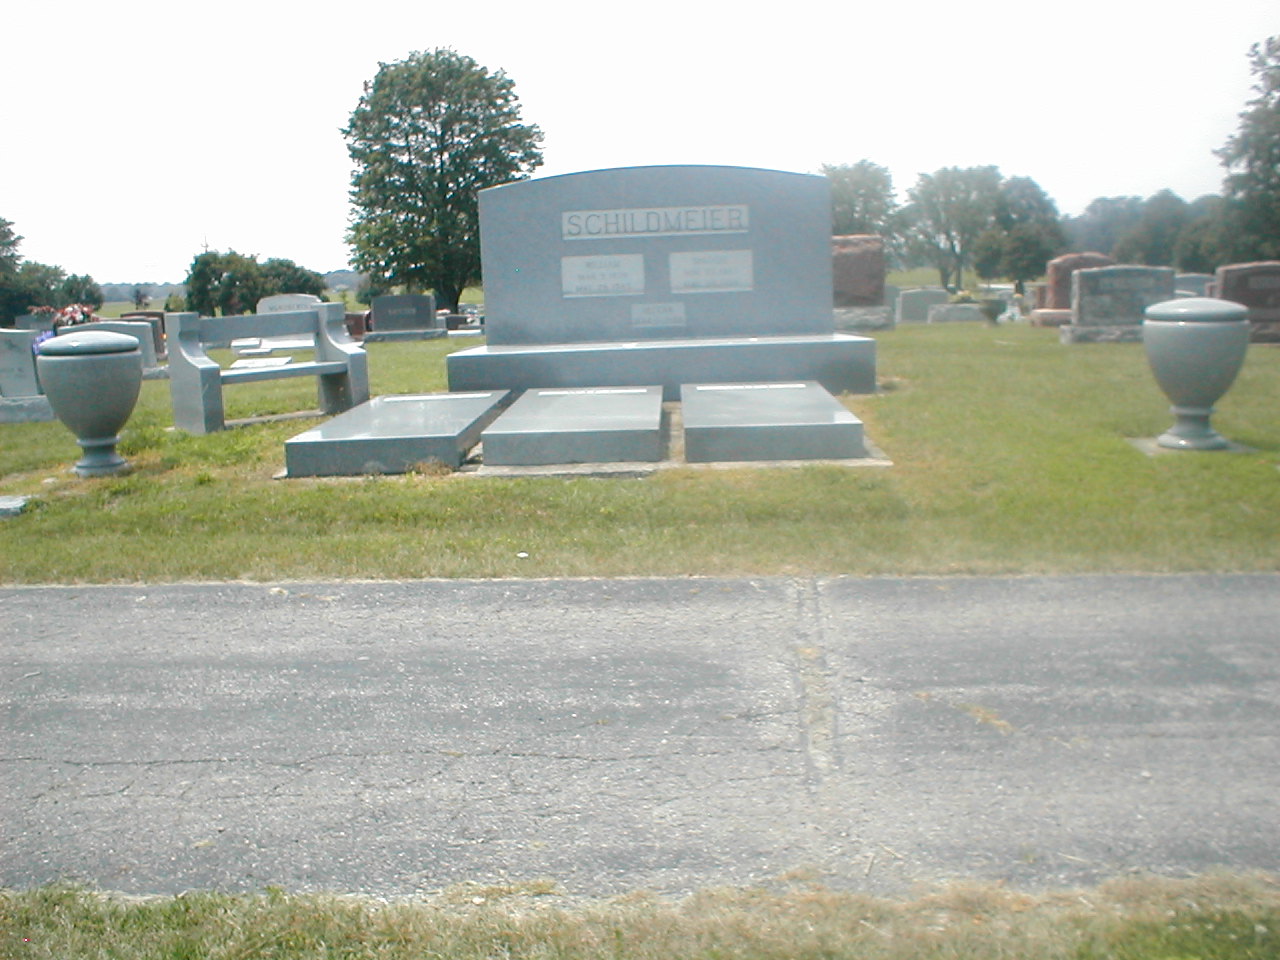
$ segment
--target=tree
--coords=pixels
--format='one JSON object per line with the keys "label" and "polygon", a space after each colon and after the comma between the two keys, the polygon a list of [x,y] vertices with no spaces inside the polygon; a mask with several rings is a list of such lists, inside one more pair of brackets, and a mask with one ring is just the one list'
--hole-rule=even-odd
{"label": "tree", "polygon": [[143,285],[136,285],[131,292],[131,298],[136,310],[144,310],[149,306],[150,300],[150,292],[149,288]]}
{"label": "tree", "polygon": [[9,277],[16,274],[21,258],[18,252],[19,245],[22,238],[14,233],[12,223],[0,217],[0,277]]}
{"label": "tree", "polygon": [[291,260],[274,258],[266,260],[261,266],[261,274],[265,295],[288,293],[297,293],[308,294],[323,298],[326,288],[326,281],[320,273],[299,266]]}
{"label": "tree", "polygon": [[1090,251],[1111,255],[1116,243],[1138,223],[1142,216],[1143,202],[1140,197],[1100,197],[1092,200],[1080,216],[1066,219],[1065,226],[1072,250],[1080,252]]}
{"label": "tree", "polygon": [[1186,202],[1170,190],[1163,189],[1144,201],[1140,218],[1114,246],[1111,254],[1118,262],[1154,266],[1171,266],[1174,262],[1174,251],[1178,236],[1188,222],[1189,214]]}
{"label": "tree", "polygon": [[892,218],[896,208],[891,174],[887,169],[864,159],[853,165],[822,165],[821,172],[830,181],[833,209],[833,235],[866,234],[878,234],[884,236],[891,232]]}
{"label": "tree", "polygon": [[1256,96],[1247,102],[1246,108],[1240,115],[1240,128],[1216,154],[1229,172],[1223,184],[1227,197],[1238,202],[1247,259],[1280,259],[1280,36],[1274,36],[1250,47],[1250,62]]}
{"label": "tree", "polygon": [[187,302],[190,309],[206,316],[216,316],[219,311],[225,316],[251,312],[260,298],[265,295],[261,268],[255,257],[241,255],[232,250],[225,253],[210,251],[196,256],[185,282],[187,287]]}
{"label": "tree", "polygon": [[58,287],[57,295],[60,302],[58,306],[65,306],[71,304],[86,304],[95,310],[101,307],[103,302],[103,295],[101,287],[90,275],[70,275],[65,278]]}
{"label": "tree", "polygon": [[1024,282],[1043,275],[1047,262],[1063,250],[1066,243],[1057,209],[1053,201],[1034,180],[1024,177],[1013,177],[1000,182],[992,225],[975,239],[974,264],[980,276],[987,279],[1005,277],[1013,280],[1017,291],[1022,293]]}
{"label": "tree", "polygon": [[483,188],[526,177],[542,162],[540,129],[522,123],[513,82],[501,71],[492,74],[471,59],[447,48],[415,53],[403,61],[383,65],[366,88],[344,132],[354,167],[351,196],[356,213],[347,237],[356,267],[386,283],[415,291],[433,289],[439,303],[455,311],[464,287],[481,279],[477,192]]}
{"label": "tree", "polygon": [[969,168],[944,167],[933,174],[921,174],[916,184],[909,192],[910,204],[905,212],[908,251],[939,269],[941,286],[951,289],[953,276],[957,285],[962,281],[963,271],[974,264],[976,239],[993,223],[1001,177],[995,165]]}
{"label": "tree", "polygon": [[1187,272],[1212,273],[1218,266],[1253,258],[1250,252],[1251,238],[1246,237],[1243,227],[1244,213],[1239,202],[1214,195],[1206,195],[1195,200],[1188,207],[1188,220],[1179,233],[1175,242],[1173,263],[1180,270]]}

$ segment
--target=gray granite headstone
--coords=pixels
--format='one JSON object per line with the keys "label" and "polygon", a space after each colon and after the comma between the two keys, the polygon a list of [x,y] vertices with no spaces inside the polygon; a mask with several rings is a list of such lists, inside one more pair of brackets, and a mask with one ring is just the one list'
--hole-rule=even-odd
{"label": "gray granite headstone", "polygon": [[895,318],[898,323],[924,323],[928,321],[930,307],[947,303],[949,296],[948,292],[941,288],[917,288],[900,291],[896,303],[896,311]]}
{"label": "gray granite headstone", "polygon": [[291,312],[314,309],[316,305],[324,302],[322,299],[313,295],[297,293],[284,293],[261,298],[256,304],[255,313],[262,314]]}
{"label": "gray granite headstone", "polygon": [[421,294],[404,294],[402,295],[384,295],[373,298],[371,305],[373,329],[379,332],[402,330],[416,330],[440,327],[433,296]]}
{"label": "gray granite headstone", "polygon": [[480,192],[480,221],[488,341],[495,345],[829,333],[833,331],[829,185],[824,177],[736,167],[660,166],[591,171],[503,185]]}
{"label": "gray granite headstone", "polygon": [[143,360],[144,373],[157,367],[158,363],[154,344],[153,327],[151,323],[146,321],[104,320],[63,328],[61,333],[101,331],[120,333],[135,337],[139,342]]}
{"label": "gray granite headstone", "polygon": [[374,298],[371,304],[372,329],[364,336],[367,343],[388,340],[408,340],[436,338],[447,334],[445,323],[438,317],[433,296],[422,294],[405,294],[401,295],[383,295]]}
{"label": "gray granite headstone", "polygon": [[40,395],[33,347],[37,334],[34,330],[17,330],[0,328],[0,395],[8,399]]}
{"label": "gray granite headstone", "polygon": [[1175,290],[1178,297],[1193,297],[1202,298],[1207,296],[1209,286],[1214,280],[1214,275],[1203,273],[1178,273],[1175,277]]}
{"label": "gray granite headstone", "polygon": [[1079,269],[1072,273],[1072,323],[1060,329],[1060,339],[1065,343],[1116,341],[1140,341],[1146,307],[1174,299],[1174,269],[1166,267],[1126,266],[1105,266]]}

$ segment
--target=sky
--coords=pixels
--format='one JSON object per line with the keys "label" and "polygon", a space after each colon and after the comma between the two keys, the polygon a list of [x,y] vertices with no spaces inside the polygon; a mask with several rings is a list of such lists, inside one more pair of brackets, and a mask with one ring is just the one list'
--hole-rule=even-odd
{"label": "sky", "polygon": [[22,238],[20,255],[107,283],[180,282],[203,249],[285,258],[319,272],[346,268],[351,166],[341,131],[380,64],[446,46],[512,78],[525,120],[543,130],[544,164],[534,176],[648,164],[720,164],[817,173],[822,165],[870,160],[890,170],[900,202],[919,175],[948,166],[996,165],[1005,176],[1030,176],[1071,216],[1099,196],[1148,196],[1166,187],[1188,200],[1220,190],[1224,171],[1213,153],[1235,130],[1250,90],[1248,47],[1280,31],[1276,0],[1072,0],[953,0],[738,3],[655,0],[620,2],[364,0],[349,3],[222,0],[215,4],[180,4],[167,0],[18,0],[6,11],[0,85],[0,214]]}

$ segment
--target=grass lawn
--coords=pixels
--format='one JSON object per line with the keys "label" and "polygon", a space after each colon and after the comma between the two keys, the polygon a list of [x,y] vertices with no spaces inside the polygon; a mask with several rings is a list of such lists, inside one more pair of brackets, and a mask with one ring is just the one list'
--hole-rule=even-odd
{"label": "grass lawn", "polygon": [[[0,493],[35,497],[25,514],[0,523],[0,582],[110,582],[212,579],[612,576],[627,575],[960,574],[1134,571],[1266,571],[1280,569],[1280,420],[1276,405],[1280,349],[1255,345],[1213,421],[1221,432],[1255,452],[1142,454],[1126,438],[1152,438],[1172,422],[1138,344],[1059,345],[1054,330],[958,324],[898,328],[878,335],[880,394],[844,398],[895,466],[881,470],[818,465],[797,469],[668,470],[643,479],[484,478],[427,471],[404,476],[280,481],[284,441],[315,421],[267,422],[200,438],[172,431],[167,382],[148,381],[121,445],[137,469],[123,478],[81,480],[67,472],[79,451],[59,423],[0,425]],[[369,346],[374,395],[444,390],[444,355],[476,341],[456,340]],[[231,387],[227,392],[230,419],[314,408],[314,382],[303,378]]]}
{"label": "grass lawn", "polygon": [[640,893],[602,903],[563,903],[550,883],[505,887],[459,886],[425,901],[394,903],[317,896],[295,897],[276,890],[255,896],[193,893],[150,900],[107,898],[64,887],[0,894],[0,957],[37,960],[87,958],[297,958],[503,960],[920,960],[1271,960],[1280,955],[1280,888],[1268,877],[1216,877],[1194,880],[1126,879],[1068,894],[1032,896],[994,888],[957,887],[927,893],[911,901],[894,901],[799,884],[775,890],[711,890],[672,904]]}

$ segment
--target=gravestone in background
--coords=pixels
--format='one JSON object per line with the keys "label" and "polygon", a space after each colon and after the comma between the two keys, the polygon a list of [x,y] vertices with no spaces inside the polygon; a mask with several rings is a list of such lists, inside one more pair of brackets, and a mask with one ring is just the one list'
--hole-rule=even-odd
{"label": "gravestone in background", "polygon": [[40,395],[33,347],[37,333],[33,330],[17,330],[0,328],[0,396],[10,399]]}
{"label": "gravestone in background", "polygon": [[297,293],[284,293],[261,298],[255,306],[255,313],[262,314],[289,312],[314,309],[316,305],[325,301],[313,295]]}
{"label": "gravestone in background", "polygon": [[1208,296],[1208,290],[1214,279],[1213,274],[1197,273],[1178,273],[1175,277],[1175,291],[1177,297],[1191,297],[1202,298]]}
{"label": "gravestone in background", "polygon": [[0,328],[0,423],[51,421],[54,416],[47,398],[41,394],[37,376],[33,347],[38,331]]}
{"label": "gravestone in background", "polygon": [[1114,259],[1104,254],[1092,252],[1066,254],[1053,259],[1046,266],[1047,300],[1045,309],[1072,309],[1073,303],[1072,275],[1078,270],[1096,268],[1115,265]]}
{"label": "gravestone in background", "polygon": [[923,323],[928,322],[930,307],[948,303],[949,293],[941,288],[915,288],[901,291],[897,297],[895,318],[898,323]]}
{"label": "gravestone in background", "polygon": [[371,305],[372,328],[365,336],[365,342],[399,340],[416,340],[436,338],[447,334],[444,322],[438,317],[434,297],[423,294],[404,294],[400,295],[384,295],[373,298]]}
{"label": "gravestone in background", "polygon": [[1173,299],[1175,270],[1166,267],[1126,266],[1107,266],[1096,268],[1083,268],[1072,272],[1072,324],[1060,328],[1060,338],[1063,343],[1141,341],[1146,307]]}
{"label": "gravestone in background", "polygon": [[736,167],[670,166],[599,170],[507,184],[480,192],[480,222],[488,345],[454,353],[447,359],[450,389],[662,385],[665,399],[677,399],[681,382],[815,379],[834,392],[875,392],[874,340],[834,332],[829,186],[825,177]]}
{"label": "gravestone in background", "polygon": [[886,266],[883,238],[877,235],[846,235],[832,237],[834,306],[839,307],[862,307],[883,306],[885,299],[885,280]]}
{"label": "gravestone in background", "polygon": [[1252,263],[1227,265],[1218,268],[1216,275],[1216,294],[1218,298],[1242,304],[1248,308],[1252,342],[1280,343],[1280,261],[1261,261]]}

